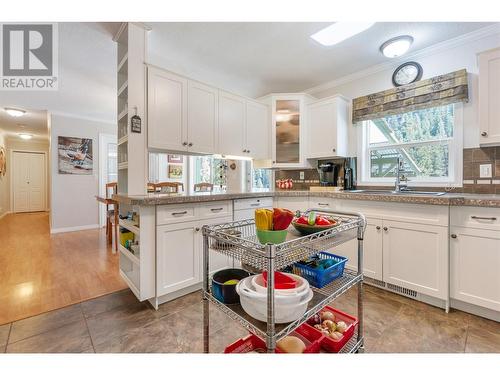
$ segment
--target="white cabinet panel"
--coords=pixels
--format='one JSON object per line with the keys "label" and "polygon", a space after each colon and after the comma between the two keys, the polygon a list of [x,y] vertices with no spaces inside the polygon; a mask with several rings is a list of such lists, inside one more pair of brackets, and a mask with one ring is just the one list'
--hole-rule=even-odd
{"label": "white cabinet panel", "polygon": [[314,197],[310,197],[309,200],[309,207],[312,208],[317,208],[322,209],[331,210],[335,209],[335,200],[332,198]]}
{"label": "white cabinet panel", "polygon": [[245,147],[247,155],[255,159],[270,159],[270,154],[269,145],[270,131],[268,113],[268,107],[265,105],[247,100],[246,105],[246,145]]}
{"label": "white cabinet panel", "polygon": [[500,54],[500,48],[480,53],[478,58],[479,62],[479,103],[480,139],[480,145],[500,145]]}
{"label": "white cabinet panel", "polygon": [[176,151],[187,151],[187,80],[183,78],[168,72],[150,67],[148,70],[148,146],[157,149]]}
{"label": "white cabinet panel", "polygon": [[448,283],[448,228],[435,226],[383,220],[383,269],[384,281],[420,292],[427,295],[442,299],[447,299]]}
{"label": "white cabinet panel", "polygon": [[160,296],[177,291],[195,284],[201,281],[201,254],[199,242],[199,238],[196,234],[196,229],[199,223],[193,222],[184,223],[161,226],[157,227],[157,296]]}
{"label": "white cabinet panel", "polygon": [[221,91],[219,91],[219,153],[229,155],[238,155],[249,156],[242,151],[245,149],[244,144],[246,112],[246,101],[244,98]]}
{"label": "white cabinet panel", "polygon": [[216,142],[218,135],[218,90],[194,81],[189,81],[188,86],[188,117],[187,133],[188,149],[191,152],[208,153],[216,153]]}
{"label": "white cabinet panel", "polygon": [[290,210],[294,212],[298,210],[302,212],[308,209],[309,207],[309,202],[308,197],[279,197],[276,201],[276,202],[275,206],[281,208],[285,208]]}
{"label": "white cabinet panel", "polygon": [[[383,247],[382,220],[370,219],[365,231],[363,244],[364,248],[363,255],[363,274],[368,277],[382,281],[383,279],[382,267],[383,263]],[[346,268],[357,271],[358,254],[358,240],[351,240],[330,250],[331,253],[342,256],[349,258],[346,267]]]}
{"label": "white cabinet panel", "polygon": [[458,300],[495,310],[500,312],[500,232],[496,231],[484,230],[456,227],[452,227],[451,232],[453,237],[450,241],[451,275],[451,297]]}
{"label": "white cabinet panel", "polygon": [[[233,259],[228,257],[225,255],[212,250],[209,250],[209,273],[212,274],[222,269],[229,268],[233,266]],[[200,221],[198,228],[200,228],[205,225],[215,225],[227,223],[232,221],[232,216],[227,216],[225,217],[216,219],[204,220]],[[200,250],[200,275],[203,275],[203,237],[201,229],[200,231],[196,231],[196,240]]]}

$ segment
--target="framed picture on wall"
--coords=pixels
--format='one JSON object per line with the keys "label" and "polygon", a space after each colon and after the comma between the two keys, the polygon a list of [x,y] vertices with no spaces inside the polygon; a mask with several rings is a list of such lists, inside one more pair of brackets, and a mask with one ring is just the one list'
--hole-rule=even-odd
{"label": "framed picture on wall", "polygon": [[181,165],[169,165],[168,168],[168,177],[171,179],[182,179],[183,175],[183,166]]}
{"label": "framed picture on wall", "polygon": [[184,156],[180,155],[169,154],[168,157],[168,163],[183,163],[183,157]]}
{"label": "framed picture on wall", "polygon": [[93,162],[92,139],[71,137],[58,136],[58,168],[59,174],[67,174],[90,175],[93,173]]}

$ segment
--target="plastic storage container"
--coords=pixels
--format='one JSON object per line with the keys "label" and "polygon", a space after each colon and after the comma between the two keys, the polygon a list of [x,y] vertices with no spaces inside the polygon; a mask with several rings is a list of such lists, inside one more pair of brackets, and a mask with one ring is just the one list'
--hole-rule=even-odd
{"label": "plastic storage container", "polygon": [[[309,288],[309,282],[305,279],[298,275],[292,274],[288,274],[292,277],[297,281],[296,287],[292,289],[275,289],[275,295],[291,295],[300,293]],[[267,287],[265,284],[262,273],[254,276],[251,280],[252,285],[255,290],[260,293],[267,294]]]}
{"label": "plastic storage container", "polygon": [[303,277],[314,287],[321,288],[343,275],[345,265],[348,259],[344,257],[325,252],[321,252],[317,254],[320,259],[330,259],[336,262],[335,264],[325,269],[315,268],[304,264],[296,263],[293,266],[293,273]]}
{"label": "plastic storage container", "polygon": [[336,309],[329,306],[327,306],[320,311],[331,311],[335,316],[335,322],[343,321],[347,324],[347,328],[343,334],[342,340],[335,340],[326,336],[321,332],[313,327],[314,323],[310,319],[306,324],[322,336],[321,342],[321,346],[324,350],[329,352],[336,353],[340,351],[344,346],[352,337],[359,322],[357,318],[346,313]]}

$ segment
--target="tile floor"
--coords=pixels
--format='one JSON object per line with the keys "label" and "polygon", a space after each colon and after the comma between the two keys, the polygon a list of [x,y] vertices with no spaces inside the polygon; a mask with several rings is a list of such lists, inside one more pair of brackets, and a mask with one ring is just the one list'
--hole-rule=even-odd
{"label": "tile floor", "polygon": [[[201,294],[197,292],[162,305],[158,311],[154,311],[148,304],[138,302],[128,289],[57,310],[0,326],[0,352],[87,352],[92,353],[127,352],[158,352],[197,353],[203,351],[202,314]],[[367,286],[365,296],[366,352],[500,352],[500,323],[495,322],[455,310],[447,314],[441,310],[395,294]],[[211,306],[210,348],[212,352],[220,352],[230,343],[246,335],[245,330]],[[352,314],[356,314],[356,294],[353,288],[334,302],[333,306]]]}

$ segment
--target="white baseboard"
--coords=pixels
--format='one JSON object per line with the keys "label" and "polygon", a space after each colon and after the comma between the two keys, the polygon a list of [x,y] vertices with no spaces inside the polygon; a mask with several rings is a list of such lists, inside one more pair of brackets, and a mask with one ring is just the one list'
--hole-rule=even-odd
{"label": "white baseboard", "polygon": [[99,225],[97,224],[93,224],[91,225],[79,226],[71,227],[55,228],[51,228],[50,233],[53,234],[59,233],[70,232],[86,230],[95,229],[99,229]]}
{"label": "white baseboard", "polygon": [[4,212],[4,213],[0,215],[0,219],[1,219],[6,216],[6,215],[12,213],[9,211],[8,211]]}

